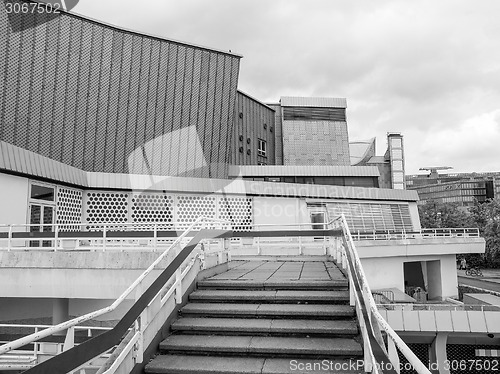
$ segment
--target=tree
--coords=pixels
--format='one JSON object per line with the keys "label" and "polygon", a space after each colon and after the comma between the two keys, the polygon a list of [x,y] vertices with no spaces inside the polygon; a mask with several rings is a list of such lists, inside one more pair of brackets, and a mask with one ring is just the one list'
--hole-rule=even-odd
{"label": "tree", "polygon": [[488,267],[500,267],[500,201],[499,197],[494,199],[491,199],[483,203],[476,202],[474,206],[470,209],[472,219],[477,227],[479,228],[480,234],[486,240],[486,249],[484,257],[485,264],[484,265]]}
{"label": "tree", "polygon": [[420,220],[422,228],[452,228],[473,227],[474,223],[471,214],[464,208],[455,203],[439,203],[432,201],[428,201],[423,204],[418,206]]}

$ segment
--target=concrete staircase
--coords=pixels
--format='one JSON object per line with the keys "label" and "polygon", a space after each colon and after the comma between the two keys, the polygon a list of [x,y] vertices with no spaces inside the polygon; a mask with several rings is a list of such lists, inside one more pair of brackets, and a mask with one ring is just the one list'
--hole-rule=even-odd
{"label": "concrete staircase", "polygon": [[262,264],[257,272],[247,271],[257,264],[244,262],[228,272],[197,283],[199,288],[189,296],[190,302],[181,309],[179,318],[171,326],[172,334],[159,345],[161,353],[146,366],[145,373],[330,373],[357,373],[363,371],[358,367],[354,371],[352,365],[362,358],[362,350],[354,308],[348,305],[349,301],[348,282],[332,262],[315,262],[304,274],[304,263],[281,263],[278,269],[294,269],[289,271],[271,272],[277,266]]}

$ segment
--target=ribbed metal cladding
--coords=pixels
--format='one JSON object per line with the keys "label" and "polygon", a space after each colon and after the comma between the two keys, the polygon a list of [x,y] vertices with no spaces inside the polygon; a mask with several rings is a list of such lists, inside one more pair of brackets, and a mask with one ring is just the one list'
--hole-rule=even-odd
{"label": "ribbed metal cladding", "polygon": [[284,120],[291,120],[314,121],[346,121],[346,108],[325,108],[303,107],[283,107],[283,112]]}
{"label": "ribbed metal cladding", "polygon": [[[14,32],[6,13],[0,13],[0,139],[52,159],[87,171],[206,177],[226,177],[231,138],[239,67],[239,56],[232,54],[134,33],[97,23],[76,15],[64,13],[32,28]],[[15,18],[21,26],[23,16]]]}
{"label": "ribbed metal cladding", "polygon": [[[231,160],[233,165],[258,165],[259,162],[271,165],[275,164],[275,113],[272,108],[241,91],[237,91],[236,110],[234,117],[234,126],[231,144]],[[258,155],[258,139],[265,140],[267,149],[265,157]]]}

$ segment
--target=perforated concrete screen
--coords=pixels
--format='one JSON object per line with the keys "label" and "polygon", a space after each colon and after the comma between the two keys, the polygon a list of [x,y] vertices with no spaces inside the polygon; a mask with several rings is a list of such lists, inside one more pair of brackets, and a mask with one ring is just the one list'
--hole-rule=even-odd
{"label": "perforated concrete screen", "polygon": [[199,216],[203,216],[207,218],[216,218],[216,196],[180,196],[177,199],[177,222],[182,223],[191,223],[195,221]]}
{"label": "perforated concrete screen", "polygon": [[147,222],[162,223],[162,229],[168,229],[173,227],[174,213],[174,199],[172,195],[160,194],[132,194],[131,217],[132,222],[136,222],[143,223]]}
{"label": "perforated concrete screen", "polygon": [[122,193],[99,191],[93,191],[85,193],[84,210],[84,222],[88,224],[99,223],[158,223],[161,229],[172,229],[174,223],[190,224],[201,216],[226,220],[231,222],[235,230],[251,230],[253,223],[253,199],[249,197],[231,196],[173,194],[148,192],[138,193],[126,192]]}
{"label": "perforated concrete screen", "polygon": [[83,194],[81,190],[72,189],[63,187],[58,187],[57,191],[56,218],[57,216],[56,223],[60,225],[59,230],[62,231],[79,231],[82,218],[82,200]]}
{"label": "perforated concrete screen", "polygon": [[85,222],[90,224],[95,223],[124,223],[128,222],[129,198],[127,193],[103,192],[87,192],[85,202]]}
{"label": "perforated concrete screen", "polygon": [[248,231],[252,228],[253,222],[253,201],[251,198],[241,197],[224,197],[219,199],[219,218],[231,222],[234,230],[243,231]]}
{"label": "perforated concrete screen", "polygon": [[330,217],[336,217],[343,213],[345,216],[351,231],[366,231],[389,230],[413,230],[413,227],[408,204],[396,204],[340,203],[328,203],[327,208]]}

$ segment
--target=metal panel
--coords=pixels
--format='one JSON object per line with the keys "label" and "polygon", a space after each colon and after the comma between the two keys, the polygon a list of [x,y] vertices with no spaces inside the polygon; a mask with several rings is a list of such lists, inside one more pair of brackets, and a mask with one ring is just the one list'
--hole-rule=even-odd
{"label": "metal panel", "polygon": [[451,311],[452,322],[454,331],[457,332],[470,332],[470,328],[469,323],[468,316],[466,311]]}
{"label": "metal panel", "polygon": [[113,45],[113,31],[104,27],[102,30],[102,40],[100,46],[96,46],[100,51],[100,59],[99,76],[97,81],[98,87],[98,97],[97,102],[98,104],[96,122],[96,128],[95,151],[93,156],[94,162],[92,170],[103,170],[106,157],[112,158],[113,149],[108,146],[108,140],[115,134],[107,132],[110,130],[108,113],[110,97],[109,99],[110,84],[117,84],[111,81],[111,73]]}
{"label": "metal panel", "polygon": [[142,38],[137,36],[133,36],[132,41],[132,53],[131,62],[130,83],[128,95],[127,127],[127,129],[123,140],[125,144],[124,151],[124,160],[125,172],[134,173],[136,168],[136,161],[134,156],[133,158],[133,153],[136,147],[135,138],[135,132],[137,121],[138,99],[140,76],[140,70],[141,66],[136,61],[140,61],[142,53]]}
{"label": "metal panel", "polygon": [[437,331],[444,332],[451,332],[455,331],[453,329],[451,313],[450,311],[434,311]]}
{"label": "metal panel", "polygon": [[436,326],[436,324],[435,315],[433,311],[413,311],[413,313],[418,313],[419,320],[420,326],[420,331],[425,332],[433,332],[437,331]]}
{"label": "metal panel", "polygon": [[162,136],[164,132],[166,104],[166,100],[168,63],[168,56],[169,45],[165,43],[161,43],[159,46],[158,71],[158,83],[156,95],[155,134],[154,152],[157,158],[157,159],[153,166],[153,173],[157,175],[162,175],[163,165],[165,163],[163,159],[163,153],[164,149]]}
{"label": "metal panel", "polygon": [[419,319],[419,314],[414,311],[404,311],[403,309],[402,314],[403,312],[403,317],[404,331],[414,331],[418,332],[422,330],[421,329]]}
{"label": "metal panel", "polygon": [[486,321],[487,329],[489,334],[490,333],[496,334],[500,333],[500,313],[497,311],[485,311],[484,314]]}
{"label": "metal panel", "polygon": [[345,98],[333,98],[311,97],[281,97],[280,103],[282,107],[316,107],[345,108],[347,107],[347,103]]}
{"label": "metal panel", "polygon": [[480,311],[466,311],[470,328],[470,331],[475,333],[476,332],[487,333],[488,331],[486,324],[486,321],[484,312]]}
{"label": "metal panel", "polygon": [[399,331],[404,331],[403,316],[403,314],[401,310],[388,310],[387,313],[387,320],[390,325],[394,330]]}
{"label": "metal panel", "polygon": [[[139,93],[137,98],[138,102],[136,123],[135,130],[135,143],[134,154],[137,154],[140,149],[144,147],[145,141],[146,111],[148,97],[149,77],[150,67],[149,67],[151,55],[151,40],[148,38],[142,38],[141,42],[142,46],[142,51],[140,65],[141,66],[139,78]],[[147,174],[147,160],[143,157],[148,157],[141,151],[141,157],[135,157],[134,168],[134,173],[142,173]]]}
{"label": "metal panel", "polygon": [[114,152],[113,164],[108,169],[113,172],[126,172],[127,168],[126,151],[126,142],[127,136],[129,96],[131,71],[133,65],[132,60],[132,56],[133,40],[131,35],[125,34],[122,41],[123,43],[122,48],[119,54],[120,55],[121,65],[118,97],[117,120],[117,127]]}

